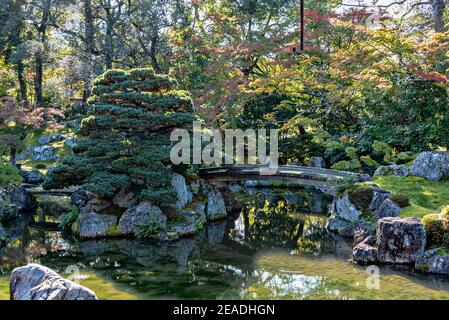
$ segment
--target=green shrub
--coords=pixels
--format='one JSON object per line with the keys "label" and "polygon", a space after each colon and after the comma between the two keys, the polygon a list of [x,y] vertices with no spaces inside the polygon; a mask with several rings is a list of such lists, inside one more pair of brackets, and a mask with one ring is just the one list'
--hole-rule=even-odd
{"label": "green shrub", "polygon": [[345,171],[358,172],[360,171],[361,167],[360,161],[356,159],[354,159],[350,161],[344,160],[340,161],[334,164],[331,168],[335,170]]}
{"label": "green shrub", "polygon": [[347,147],[345,150],[345,151],[349,158],[353,160],[356,159],[357,159],[357,155],[356,150],[354,147]]}
{"label": "green shrub", "polygon": [[1,162],[0,163],[0,184],[1,186],[5,186],[9,184],[17,185],[21,183],[22,182],[22,178],[19,173],[19,171],[16,167],[9,163]]}
{"label": "green shrub", "polygon": [[163,230],[159,225],[153,222],[148,222],[150,223],[139,225],[137,230],[136,235],[139,238],[148,239],[157,234],[161,231]]}
{"label": "green shrub", "polygon": [[401,194],[394,194],[390,195],[390,200],[397,204],[400,208],[404,208],[410,206],[410,201],[408,196]]}
{"label": "green shrub", "polygon": [[396,164],[405,164],[415,160],[416,156],[416,154],[411,152],[401,152],[397,155],[396,160]]}
{"label": "green shrub", "polygon": [[358,210],[364,211],[368,211],[369,204],[370,204],[373,197],[373,189],[369,187],[365,188],[363,188],[357,189],[349,193],[349,198],[350,200]]}
{"label": "green shrub", "polygon": [[446,245],[447,233],[448,233],[443,224],[443,220],[441,214],[429,214],[422,217],[422,222],[426,231],[427,238],[426,239],[428,247],[436,247]]}
{"label": "green shrub", "polygon": [[72,226],[75,222],[77,219],[79,215],[79,210],[76,206],[71,206],[68,212],[60,216],[60,221],[59,226],[62,230],[67,231],[71,230]]}
{"label": "green shrub", "polygon": [[445,205],[441,210],[441,216],[443,220],[443,225],[445,229],[449,232],[449,205]]}

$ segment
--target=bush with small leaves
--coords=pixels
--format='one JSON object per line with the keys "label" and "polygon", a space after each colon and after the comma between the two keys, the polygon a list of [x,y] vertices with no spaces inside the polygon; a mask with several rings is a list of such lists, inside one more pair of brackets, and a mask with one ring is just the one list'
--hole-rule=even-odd
{"label": "bush with small leaves", "polygon": [[422,220],[423,225],[426,231],[426,243],[427,247],[438,247],[442,246],[447,247],[449,243],[449,233],[445,227],[443,223],[443,219],[441,214],[428,214],[423,217]]}

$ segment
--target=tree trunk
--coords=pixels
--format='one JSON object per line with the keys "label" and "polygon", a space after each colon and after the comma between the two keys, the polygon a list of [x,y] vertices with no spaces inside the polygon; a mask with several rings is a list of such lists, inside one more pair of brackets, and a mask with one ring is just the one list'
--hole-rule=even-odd
{"label": "tree trunk", "polygon": [[432,0],[430,1],[432,8],[432,17],[434,21],[434,27],[436,32],[443,32],[445,28],[444,27],[444,18],[443,20],[445,5],[445,0]]}
{"label": "tree trunk", "polygon": [[22,60],[18,60],[20,61],[17,61],[17,74],[20,90],[20,100],[26,103],[28,103],[27,92],[27,86],[26,81],[24,75],[24,66]]}
{"label": "tree trunk", "polygon": [[106,14],[106,19],[107,23],[106,24],[105,45],[105,68],[107,69],[111,69],[112,67],[113,53],[113,31],[114,19],[112,15],[111,10],[110,8],[105,8]]}
{"label": "tree trunk", "polygon": [[10,149],[10,160],[12,165],[15,166],[16,166],[16,156],[17,150],[15,146],[11,146]]}
{"label": "tree trunk", "polygon": [[151,38],[150,48],[150,52],[149,53],[152,65],[153,68],[156,73],[161,73],[161,69],[159,63],[158,63],[156,54],[158,37],[157,35]]}
{"label": "tree trunk", "polygon": [[43,60],[42,53],[38,53],[35,59],[35,74],[34,81],[35,101],[35,105],[38,106],[42,106],[43,104]]}
{"label": "tree trunk", "polygon": [[83,102],[86,103],[91,94],[92,87],[93,69],[94,38],[94,25],[93,20],[92,5],[91,0],[84,0],[85,27],[85,49],[84,47],[85,55],[85,67],[83,91]]}
{"label": "tree trunk", "polygon": [[46,37],[47,26],[49,21],[50,13],[52,5],[52,0],[45,0],[42,10],[42,18],[37,31],[40,36],[41,42],[44,48],[42,52],[37,52],[35,59],[35,75],[34,80],[35,102],[36,106],[43,106],[43,65],[47,35]]}

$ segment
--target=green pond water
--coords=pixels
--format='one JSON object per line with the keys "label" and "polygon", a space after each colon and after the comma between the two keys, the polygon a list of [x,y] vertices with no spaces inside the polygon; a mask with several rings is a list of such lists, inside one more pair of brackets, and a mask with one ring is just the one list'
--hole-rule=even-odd
{"label": "green pond water", "polygon": [[375,277],[367,267],[352,264],[349,260],[351,253],[351,243],[327,233],[324,227],[326,216],[322,213],[330,199],[318,191],[310,190],[291,190],[274,192],[269,190],[252,190],[239,198],[244,207],[225,221],[209,224],[196,237],[182,239],[178,242],[157,244],[128,239],[78,242],[57,230],[57,217],[38,215],[16,220],[5,227],[13,240],[5,247],[0,250],[0,299],[9,299],[9,277],[12,269],[30,262],[37,262],[54,269],[62,275],[94,290],[101,299],[344,299],[449,299],[449,278],[419,274],[407,267],[380,266],[379,277]]}

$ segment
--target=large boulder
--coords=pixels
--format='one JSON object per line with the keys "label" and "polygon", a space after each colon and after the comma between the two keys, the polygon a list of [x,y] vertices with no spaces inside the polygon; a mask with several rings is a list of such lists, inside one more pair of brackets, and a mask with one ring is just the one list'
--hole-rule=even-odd
{"label": "large boulder", "polygon": [[113,204],[121,208],[124,208],[128,209],[134,207],[138,204],[138,202],[137,198],[134,193],[130,191],[125,188],[123,188],[113,196],[112,200]]}
{"label": "large boulder", "polygon": [[56,133],[52,135],[43,135],[38,138],[38,143],[41,145],[45,145],[52,142],[62,140],[63,138],[62,134]]}
{"label": "large boulder", "polygon": [[393,175],[401,177],[405,177],[409,175],[409,170],[405,165],[401,165],[393,164],[391,165],[385,166],[381,166],[374,171],[374,176],[382,176]]}
{"label": "large boulder", "polygon": [[378,261],[385,263],[392,263],[401,264],[414,263],[424,252],[426,241],[426,233],[423,225],[419,219],[409,217],[405,218],[391,217],[387,217],[377,221],[377,227]]}
{"label": "large boulder", "polygon": [[51,146],[31,146],[29,147],[28,147],[27,151],[32,160],[47,161],[54,161],[58,159],[58,156],[54,154],[55,148]]}
{"label": "large boulder", "polygon": [[20,174],[24,181],[25,182],[31,184],[37,184],[42,183],[45,179],[45,175],[44,175],[37,171],[20,171]]}
{"label": "large boulder", "polygon": [[399,216],[399,215],[402,210],[399,205],[398,205],[389,199],[385,199],[378,209],[375,212],[376,218],[379,219],[387,217],[395,217]]}
{"label": "large boulder", "polygon": [[215,188],[214,188],[207,193],[207,203],[206,216],[207,220],[212,221],[214,221],[222,219],[226,217],[227,213],[225,203],[223,198],[220,192]]}
{"label": "large boulder", "polygon": [[118,229],[121,235],[135,235],[141,225],[146,225],[152,223],[159,229],[162,230],[166,229],[167,218],[157,206],[154,206],[147,202],[141,202],[138,206],[128,209],[121,217],[118,225]]}
{"label": "large boulder", "polygon": [[362,213],[358,210],[356,208],[351,202],[349,198],[349,194],[345,193],[342,197],[336,197],[333,202],[329,206],[329,213],[341,219],[346,221],[353,222],[357,221]]}
{"label": "large boulder", "polygon": [[188,188],[186,184],[185,178],[181,175],[174,172],[171,183],[177,195],[177,199],[176,206],[177,209],[181,209],[185,207],[186,205],[192,201],[192,194]]}
{"label": "large boulder", "polygon": [[89,198],[87,192],[82,188],[77,188],[72,194],[70,199],[70,203],[75,206],[79,208],[84,207],[87,203],[89,200]]}
{"label": "large boulder", "polygon": [[27,190],[27,186],[23,184],[22,185],[15,187],[11,187],[10,193],[11,197],[11,199],[13,203],[19,211],[31,211],[37,208],[37,203],[33,195]]}
{"label": "large boulder", "polygon": [[439,248],[435,248],[425,252],[425,253],[416,260],[415,264],[415,268],[420,271],[432,273],[443,274],[449,275],[449,254],[443,250]]}
{"label": "large boulder", "polygon": [[72,231],[82,239],[87,239],[104,238],[110,235],[116,226],[117,222],[117,217],[113,215],[105,214],[98,214],[94,212],[87,213],[81,212],[75,222],[72,226]]}
{"label": "large boulder", "polygon": [[76,140],[73,138],[69,137],[65,139],[64,144],[68,146],[69,148],[73,148],[77,146]]}
{"label": "large boulder", "polygon": [[321,168],[325,168],[326,166],[326,165],[325,161],[323,157],[312,156],[309,161],[308,164],[309,167]]}
{"label": "large boulder", "polygon": [[82,209],[82,211],[87,212],[98,212],[105,209],[110,207],[112,205],[111,204],[108,200],[99,198],[97,197],[93,197],[95,198],[89,199],[89,200]]}
{"label": "large boulder", "polygon": [[369,210],[377,210],[385,200],[389,197],[390,193],[389,191],[376,187],[374,187],[373,190],[373,194],[372,199],[368,207]]}
{"label": "large boulder", "polygon": [[202,229],[206,221],[205,210],[205,206],[201,203],[196,205],[194,209],[181,212],[179,215],[183,221],[174,222],[169,224],[167,228],[167,232],[174,233],[179,237],[192,235]]}
{"label": "large boulder", "polygon": [[11,300],[97,300],[98,298],[94,292],[87,288],[65,279],[54,271],[44,266],[37,264],[31,264],[14,269],[11,276],[10,285],[10,294]]}
{"label": "large boulder", "polygon": [[428,180],[435,181],[439,181],[443,179],[449,175],[449,154],[446,152],[429,152],[421,152],[413,163],[412,167],[410,169],[410,174],[416,176],[422,177]]}
{"label": "large boulder", "polygon": [[10,191],[4,188],[0,187],[0,220],[6,220],[13,217],[17,216],[18,212],[18,209],[12,201]]}

